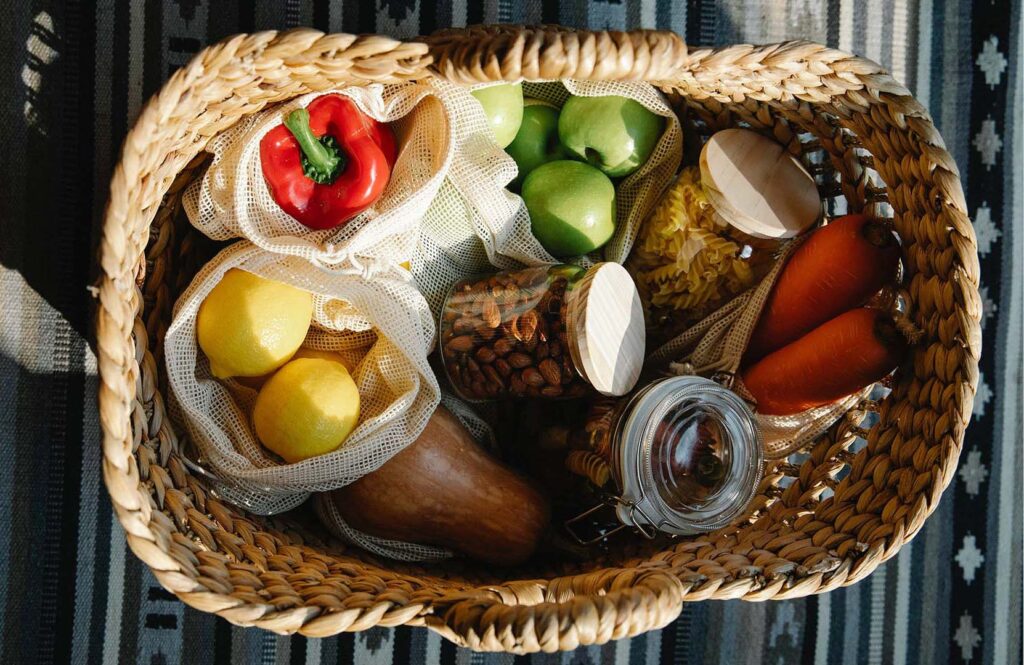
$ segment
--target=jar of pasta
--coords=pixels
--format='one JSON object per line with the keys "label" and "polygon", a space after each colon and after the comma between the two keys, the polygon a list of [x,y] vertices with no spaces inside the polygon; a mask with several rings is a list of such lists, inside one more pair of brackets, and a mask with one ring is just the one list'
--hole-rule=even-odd
{"label": "jar of pasta", "polygon": [[441,358],[448,380],[458,395],[470,401],[522,397],[560,399],[578,397],[594,392],[616,396],[628,393],[636,383],[644,358],[645,345],[643,312],[634,283],[626,270],[617,263],[600,263],[587,269],[572,265],[542,266],[468,278],[454,284],[443,305],[439,326]]}
{"label": "jar of pasta", "polygon": [[684,168],[640,230],[629,264],[648,315],[648,325],[669,333],[676,325],[689,325],[754,284],[769,271],[779,245],[813,227],[822,216],[822,204],[813,178],[781,145],[748,129],[729,129],[715,133],[703,147],[698,166]]}
{"label": "jar of pasta", "polygon": [[[603,494],[604,502],[565,523],[571,535],[583,544],[590,544],[628,526],[650,539],[660,532],[676,535],[689,535],[718,529],[739,519],[748,511],[762,476],[764,460],[754,416],[745,402],[730,390],[709,379],[695,376],[678,376],[654,381],[626,399],[596,401],[583,428],[572,438],[567,467],[573,472],[584,476]],[[613,528],[600,530],[596,536],[580,533],[580,526],[592,523],[592,515],[606,506],[613,507],[619,524]]]}

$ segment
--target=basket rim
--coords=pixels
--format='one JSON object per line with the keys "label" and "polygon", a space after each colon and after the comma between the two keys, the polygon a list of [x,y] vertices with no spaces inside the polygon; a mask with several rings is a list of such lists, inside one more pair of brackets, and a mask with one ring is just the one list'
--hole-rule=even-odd
{"label": "basket rim", "polygon": [[[677,616],[684,600],[737,597],[749,599],[788,598],[828,591],[864,578],[916,534],[952,478],[977,385],[980,332],[977,249],[956,167],[925,109],[874,62],[806,41],[689,50],[675,33],[645,30],[617,32],[501,25],[446,30],[413,42],[377,36],[329,35],[309,29],[239,35],[205,48],[170,78],[145,107],[127,138],[113,176],[100,245],[101,276],[93,295],[99,299],[96,329],[104,479],[130,547],[152,570],[161,584],[188,604],[240,624],[317,637],[380,625],[424,625],[467,647],[520,653],[602,643],[665,625]],[[261,94],[288,97],[337,81],[403,81],[438,75],[459,82],[529,78],[641,79],[704,95],[710,104],[740,96],[771,104],[786,96],[795,104],[847,104],[837,110],[874,133],[870,114],[877,109],[915,141],[921,166],[911,174],[931,198],[912,205],[946,225],[946,234],[926,232],[942,259],[922,258],[918,297],[936,300],[936,315],[955,325],[919,362],[932,370],[920,389],[941,392],[938,404],[953,404],[912,435],[937,439],[924,444],[921,474],[906,481],[914,501],[890,526],[890,531],[832,569],[779,570],[761,577],[680,577],[657,557],[640,566],[598,570],[563,578],[517,581],[424,600],[388,588],[348,608],[299,605],[284,609],[231,595],[231,585],[185,566],[175,556],[181,546],[168,535],[180,527],[165,514],[163,486],[173,480],[161,466],[140,468],[136,453],[142,438],[161,436],[162,398],[152,378],[156,367],[149,350],[142,290],[146,285],[147,250],[166,249],[167,237],[149,237],[150,226],[175,178],[206,143],[203,136],[171,136],[174,149],[147,151],[149,137],[180,119],[174,114],[197,104],[195,89],[213,99],[220,71],[229,69],[245,81],[228,79],[225,96],[244,84]],[[204,131],[222,131],[230,114],[259,109],[227,103]],[[161,407],[151,423],[138,398]],[[930,275],[945,267],[945,280]]]}

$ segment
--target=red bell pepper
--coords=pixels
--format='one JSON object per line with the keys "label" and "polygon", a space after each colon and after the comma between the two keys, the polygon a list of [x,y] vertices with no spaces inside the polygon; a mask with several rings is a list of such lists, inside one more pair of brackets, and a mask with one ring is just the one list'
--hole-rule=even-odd
{"label": "red bell pepper", "polygon": [[266,134],[260,142],[260,156],[263,174],[273,198],[284,211],[309,228],[320,230],[333,228],[350,220],[374,203],[384,190],[396,158],[395,138],[390,128],[363,114],[350,99],[334,94],[318,97],[306,108],[294,109],[283,123]]}

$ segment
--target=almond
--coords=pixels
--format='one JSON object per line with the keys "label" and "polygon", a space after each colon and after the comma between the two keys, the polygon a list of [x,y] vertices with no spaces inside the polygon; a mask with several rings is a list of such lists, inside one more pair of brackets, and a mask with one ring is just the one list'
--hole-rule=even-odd
{"label": "almond", "polygon": [[548,384],[552,386],[560,386],[561,382],[561,369],[558,363],[550,358],[546,358],[539,363],[538,370]]}
{"label": "almond", "polygon": [[486,346],[481,346],[476,350],[475,355],[476,359],[483,363],[488,364],[494,361],[496,357],[496,355],[492,349]]}
{"label": "almond", "polygon": [[496,301],[493,297],[489,297],[484,300],[482,310],[482,317],[486,325],[491,328],[497,328],[501,323],[501,313]]}
{"label": "almond", "polygon": [[522,337],[522,341],[529,342],[533,339],[537,329],[538,323],[538,317],[535,311],[531,310],[523,314],[519,320],[519,330]]}
{"label": "almond", "polygon": [[517,395],[521,395],[526,392],[527,386],[521,377],[519,373],[514,373],[511,377],[509,387],[510,392]]}
{"label": "almond", "polygon": [[470,351],[473,347],[473,338],[469,335],[461,335],[452,338],[448,343],[448,348],[456,352],[462,352],[462,353]]}
{"label": "almond", "polygon": [[539,387],[545,385],[545,380],[538,370],[532,367],[528,367],[523,370],[522,376],[523,380],[528,386]]}
{"label": "almond", "polygon": [[513,368],[520,369],[528,366],[532,364],[532,358],[528,355],[516,352],[508,356],[508,362]]}
{"label": "almond", "polygon": [[502,390],[506,389],[503,379],[493,365],[485,365],[483,368],[483,372],[490,382],[498,386]]}

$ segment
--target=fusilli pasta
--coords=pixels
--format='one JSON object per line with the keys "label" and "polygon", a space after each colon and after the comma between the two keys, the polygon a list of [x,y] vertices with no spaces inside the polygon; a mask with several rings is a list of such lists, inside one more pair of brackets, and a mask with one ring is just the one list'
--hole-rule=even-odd
{"label": "fusilli pasta", "polygon": [[744,246],[728,238],[714,218],[714,211],[703,192],[698,167],[689,167],[684,169],[663,196],[659,204],[642,227],[628,266],[632,272],[642,299],[649,313],[681,313],[685,318],[698,317],[709,307],[722,302],[753,285],[756,276]]}

